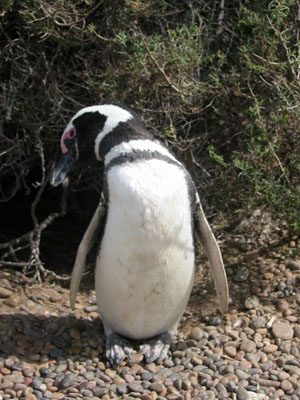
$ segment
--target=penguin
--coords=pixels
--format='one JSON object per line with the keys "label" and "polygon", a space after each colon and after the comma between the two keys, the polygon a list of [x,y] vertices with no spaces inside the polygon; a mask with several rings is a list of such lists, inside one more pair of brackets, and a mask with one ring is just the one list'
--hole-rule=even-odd
{"label": "penguin", "polygon": [[97,238],[101,226],[103,230],[95,265],[95,287],[98,308],[106,335],[106,357],[112,365],[118,365],[132,354],[131,339],[140,342],[139,352],[144,356],[146,363],[159,362],[166,358],[174,334],[188,302],[194,282],[195,264],[195,236],[199,239],[208,257],[216,289],[220,310],[225,313],[228,306],[228,284],[220,250],[206,218],[194,183],[186,168],[175,157],[162,142],[147,130],[139,116],[132,110],[116,105],[106,104],[86,107],[77,112],[66,127],[60,140],[61,157],[53,169],[50,182],[55,188],[65,180],[76,161],[90,164],[96,160],[104,164],[103,176],[98,179],[103,181],[103,190],[100,196],[100,201],[78,248],[71,279],[70,292],[70,302],[73,310],[88,252]]}

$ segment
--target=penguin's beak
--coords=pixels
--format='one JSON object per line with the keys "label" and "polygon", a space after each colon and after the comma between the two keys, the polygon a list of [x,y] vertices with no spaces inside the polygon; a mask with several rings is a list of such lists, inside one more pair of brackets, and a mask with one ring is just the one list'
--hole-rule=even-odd
{"label": "penguin's beak", "polygon": [[67,152],[63,154],[56,164],[51,173],[50,182],[52,186],[56,187],[62,183],[67,176],[71,169],[73,164],[75,161],[77,157],[77,153],[75,143]]}

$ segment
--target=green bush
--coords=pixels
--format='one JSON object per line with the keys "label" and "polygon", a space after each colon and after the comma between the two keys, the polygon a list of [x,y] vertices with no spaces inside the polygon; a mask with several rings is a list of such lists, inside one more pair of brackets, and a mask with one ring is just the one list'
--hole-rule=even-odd
{"label": "green bush", "polygon": [[[230,216],[235,208],[242,208],[249,203],[255,206],[266,204],[288,221],[292,232],[300,232],[299,185],[300,156],[299,145],[299,89],[300,65],[298,27],[298,2],[287,0],[227,2],[163,0],[159,1],[133,0],[120,1],[72,0],[27,1],[1,0],[0,4],[1,26],[1,94],[3,129],[0,133],[0,152],[1,192],[4,201],[9,202],[20,190],[33,191],[44,184],[56,153],[60,134],[68,120],[79,108],[90,104],[110,102],[125,104],[141,113],[147,125],[159,136],[166,141],[191,170],[205,202]],[[78,182],[89,174],[78,174],[73,186]]]}

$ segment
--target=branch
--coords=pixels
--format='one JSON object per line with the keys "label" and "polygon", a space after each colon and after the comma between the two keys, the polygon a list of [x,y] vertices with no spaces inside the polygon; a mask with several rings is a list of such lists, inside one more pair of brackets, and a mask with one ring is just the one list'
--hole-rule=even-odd
{"label": "branch", "polygon": [[[22,267],[24,274],[28,273],[33,270],[34,274],[34,279],[40,281],[49,274],[56,279],[70,279],[58,275],[53,272],[48,270],[44,267],[40,258],[40,247],[41,235],[44,230],[57,218],[65,215],[67,207],[66,208],[67,190],[67,184],[63,185],[63,192],[60,207],[60,211],[48,215],[43,221],[39,223],[35,213],[37,205],[49,179],[49,173],[47,177],[44,181],[31,207],[31,214],[34,225],[33,229],[20,237],[6,243],[0,244],[0,250],[8,249],[8,251],[3,254],[0,262],[0,266]],[[27,261],[19,261],[17,257],[17,253],[30,247],[30,253]],[[14,260],[9,260],[9,258]]]}
{"label": "branch", "polygon": [[146,42],[142,35],[142,40],[148,54],[150,58],[153,62],[163,77],[167,83],[174,91],[178,93],[183,97],[183,94],[181,90],[176,86],[175,86],[167,75],[164,70],[159,64],[151,52]]}

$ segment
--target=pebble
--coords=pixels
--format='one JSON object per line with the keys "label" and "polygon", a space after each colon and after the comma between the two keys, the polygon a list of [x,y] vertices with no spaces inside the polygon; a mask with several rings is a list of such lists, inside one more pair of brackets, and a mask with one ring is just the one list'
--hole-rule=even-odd
{"label": "pebble", "polygon": [[230,357],[234,358],[236,356],[237,352],[236,347],[229,345],[225,347],[224,348],[224,353]]}
{"label": "pebble", "polygon": [[256,344],[252,341],[248,340],[244,340],[240,345],[240,350],[242,350],[246,353],[251,353],[255,351],[256,349]]}
{"label": "pebble", "polygon": [[244,282],[248,279],[249,275],[249,271],[247,267],[243,266],[242,268],[241,266],[233,277],[234,282],[241,283],[239,282]]}
{"label": "pebble", "polygon": [[84,309],[85,312],[88,313],[98,312],[98,308],[97,305],[94,305],[90,306],[85,306]]}
{"label": "pebble", "polygon": [[268,354],[273,353],[276,351],[277,351],[278,347],[277,345],[273,344],[268,344],[263,347],[263,351]]}
{"label": "pebble", "polygon": [[160,393],[164,390],[165,386],[161,383],[157,382],[153,383],[151,383],[148,388],[149,390],[154,391],[158,393]]}
{"label": "pebble", "polygon": [[202,339],[203,335],[203,331],[202,329],[198,327],[194,327],[191,332],[190,337],[190,338],[198,341],[198,340]]}
{"label": "pebble", "polygon": [[[190,313],[186,313],[183,320],[187,327],[179,330],[179,334],[174,337],[168,356],[162,363],[145,364],[143,356],[137,352],[133,352],[131,358],[115,368],[110,366],[104,356],[105,340],[100,318],[91,319],[93,305],[80,308],[83,317],[79,318],[58,312],[54,316],[41,317],[37,314],[11,310],[11,314],[1,314],[0,325],[0,400],[19,398],[27,400],[66,399],[100,399],[108,400],[112,398],[152,400],[232,399],[243,400],[300,400],[300,319],[298,313],[300,302],[300,292],[290,274],[298,274],[300,269],[287,264],[287,268],[278,271],[268,268],[250,284],[260,289],[256,297],[250,287],[245,302],[232,303],[230,311],[222,318],[213,314],[199,320]],[[277,295],[287,289],[294,295],[280,299]],[[14,299],[14,289],[8,297],[1,297],[0,307],[4,301]],[[31,302],[26,303],[28,307],[35,307],[38,303],[30,296]],[[264,280],[272,275],[272,279],[264,287]],[[62,293],[56,296],[59,303]],[[19,303],[16,297],[14,304]]]}
{"label": "pebble", "polygon": [[300,338],[300,325],[295,325],[294,328],[294,335],[296,338]]}
{"label": "pebble", "polygon": [[285,392],[288,392],[292,390],[293,389],[293,385],[292,384],[289,380],[286,379],[281,382],[281,387],[280,385],[281,389]]}
{"label": "pebble", "polygon": [[250,399],[249,393],[248,393],[246,389],[241,386],[239,386],[236,393],[237,395],[237,399],[240,400],[246,400]]}
{"label": "pebble", "polygon": [[143,392],[143,390],[144,390],[142,385],[140,381],[137,381],[135,380],[133,381],[129,383],[128,382],[128,387],[130,391],[135,392]]}
{"label": "pebble", "polygon": [[264,328],[266,326],[267,322],[265,317],[261,316],[260,316],[252,319],[250,323],[250,327],[255,330],[259,329],[260,328]]}
{"label": "pebble", "polygon": [[0,288],[0,299],[5,299],[13,295],[13,292],[5,288],[1,287]]}
{"label": "pebble", "polygon": [[3,301],[3,303],[10,307],[14,307],[13,308],[17,306],[18,304],[18,299],[15,297],[10,297],[12,296],[5,298]]}
{"label": "pebble", "polygon": [[298,260],[291,260],[287,263],[287,267],[294,271],[300,271],[300,261]]}
{"label": "pebble", "polygon": [[244,304],[246,309],[249,310],[255,309],[258,308],[259,304],[259,300],[258,297],[253,295],[245,300]]}
{"label": "pebble", "polygon": [[275,338],[283,339],[287,340],[288,339],[292,339],[294,334],[294,331],[291,325],[288,322],[278,320],[274,322],[272,326],[272,332]]}
{"label": "pebble", "polygon": [[81,336],[81,334],[79,330],[73,327],[70,330],[70,337],[74,339],[78,339],[79,340]]}

